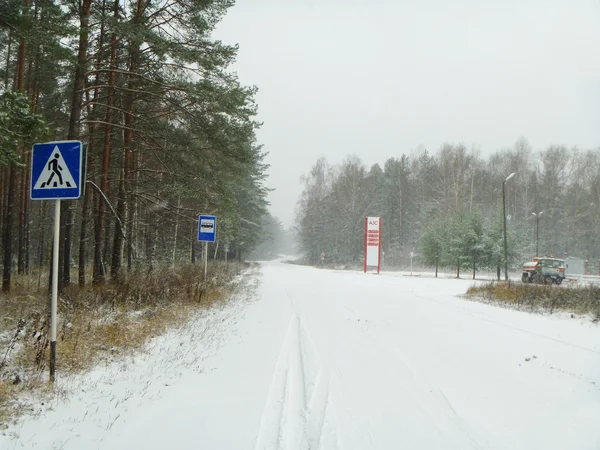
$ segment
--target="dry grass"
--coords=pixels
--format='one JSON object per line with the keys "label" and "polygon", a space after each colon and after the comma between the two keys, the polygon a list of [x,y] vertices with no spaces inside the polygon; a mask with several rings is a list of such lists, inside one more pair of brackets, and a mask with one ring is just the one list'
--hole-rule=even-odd
{"label": "dry grass", "polygon": [[[13,393],[12,393],[9,385],[5,383],[0,383],[0,405],[7,405],[11,399]],[[8,412],[5,407],[0,408],[0,409],[0,423],[4,423],[9,419]]]}
{"label": "dry grass", "polygon": [[592,285],[574,287],[531,284],[508,282],[491,282],[484,284],[470,287],[467,292],[467,296],[475,297],[490,301],[494,301],[519,307],[527,307],[533,310],[540,310],[552,313],[557,310],[565,311],[578,314],[591,314],[596,320],[600,320],[600,287]]}
{"label": "dry grass", "polygon": [[[228,298],[234,289],[232,281],[247,266],[237,263],[210,265],[207,283],[202,282],[203,268],[196,265],[188,265],[172,269],[132,272],[116,282],[108,282],[101,286],[69,286],[59,297],[59,314],[57,342],[57,373],[81,373],[96,364],[139,349],[150,339],[162,334],[168,329],[184,324],[194,311],[212,307]],[[49,355],[49,333],[47,284],[42,291],[37,289],[37,280],[28,282],[25,277],[20,277],[10,295],[0,296],[0,408],[0,429],[12,417],[20,413],[18,398],[46,384]]]}

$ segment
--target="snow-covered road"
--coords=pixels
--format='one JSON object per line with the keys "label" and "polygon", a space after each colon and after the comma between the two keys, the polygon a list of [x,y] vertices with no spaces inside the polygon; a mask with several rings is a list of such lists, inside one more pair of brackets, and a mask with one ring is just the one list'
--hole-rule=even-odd
{"label": "snow-covered road", "polygon": [[[584,449],[600,449],[600,327],[588,320],[536,315],[489,306],[455,297],[464,293],[471,282],[462,280],[322,270],[273,262],[263,264],[255,301],[224,314],[224,344],[210,352],[194,339],[182,335],[166,337],[166,344],[192,345],[193,362],[161,375],[159,368],[151,378],[155,388],[146,386],[149,360],[129,367],[127,376],[118,368],[109,368],[111,384],[96,380],[108,394],[113,389],[127,393],[126,400],[114,401],[106,396],[84,395],[22,424],[18,438],[0,437],[0,448],[124,449],[357,449]],[[89,423],[76,420],[90,411]]]}

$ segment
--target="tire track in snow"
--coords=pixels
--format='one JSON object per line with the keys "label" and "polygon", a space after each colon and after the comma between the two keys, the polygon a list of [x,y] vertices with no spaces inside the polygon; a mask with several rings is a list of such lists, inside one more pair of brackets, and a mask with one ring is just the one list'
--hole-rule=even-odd
{"label": "tire track in snow", "polygon": [[324,376],[322,369],[318,374],[315,387],[308,406],[307,417],[307,427],[306,432],[308,440],[308,449],[318,449],[320,443],[325,421],[325,416],[329,401],[329,389],[328,382],[323,380]]}
{"label": "tire track in snow", "polygon": [[269,388],[266,404],[264,408],[255,448],[257,450],[273,450],[279,448],[280,437],[282,434],[282,419],[285,406],[285,400],[287,396],[287,389],[289,362],[289,344],[293,319],[289,324],[282,344],[280,348]]}
{"label": "tire track in snow", "polygon": [[[326,370],[320,366],[314,351],[314,346],[298,315],[292,315],[274,369],[255,446],[255,450],[273,450],[280,449],[303,450],[316,450],[320,448],[327,412],[330,406],[329,397],[329,376]],[[314,382],[310,381],[311,376],[309,362],[318,367]]]}
{"label": "tire track in snow", "polygon": [[282,417],[285,432],[280,441],[283,448],[294,450],[302,450],[307,448],[307,437],[305,431],[306,393],[306,385],[305,368],[302,356],[299,332],[299,318],[293,315],[289,330],[291,334],[290,338],[289,353],[288,386],[287,395],[287,408],[284,409],[285,413]]}

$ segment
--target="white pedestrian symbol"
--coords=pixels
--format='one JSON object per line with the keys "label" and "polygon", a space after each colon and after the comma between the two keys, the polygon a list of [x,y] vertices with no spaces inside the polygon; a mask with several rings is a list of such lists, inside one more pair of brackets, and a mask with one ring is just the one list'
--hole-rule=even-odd
{"label": "white pedestrian symbol", "polygon": [[73,188],[77,186],[65,161],[57,145],[55,147],[36,182],[33,189],[50,189]]}

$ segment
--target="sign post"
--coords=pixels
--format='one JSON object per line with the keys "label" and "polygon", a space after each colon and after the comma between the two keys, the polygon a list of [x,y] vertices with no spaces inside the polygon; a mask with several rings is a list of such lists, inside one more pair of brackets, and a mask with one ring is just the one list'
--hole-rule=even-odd
{"label": "sign post", "polygon": [[56,360],[57,310],[58,284],[59,258],[60,224],[60,208],[61,203],[60,199],[55,201],[54,228],[53,252],[52,265],[52,277],[51,300],[51,316],[50,339],[50,381],[55,382]]}
{"label": "sign post", "polygon": [[50,313],[51,317],[50,332],[50,381],[55,382],[56,364],[57,305],[60,231],[60,211],[61,199],[77,199],[81,197],[83,191],[85,164],[85,154],[81,141],[62,141],[34,144],[32,154],[30,196],[32,200],[55,200],[53,252],[52,265],[52,281]]}
{"label": "sign post", "polygon": [[208,251],[208,242],[215,242],[216,238],[217,226],[217,220],[216,216],[206,215],[200,215],[198,223],[198,241],[205,243],[203,248],[204,264],[204,282],[207,277]]}
{"label": "sign post", "polygon": [[381,217],[365,217],[365,224],[364,272],[367,272],[368,267],[377,267],[377,273],[380,274],[381,264]]}

